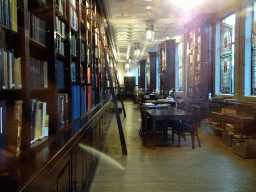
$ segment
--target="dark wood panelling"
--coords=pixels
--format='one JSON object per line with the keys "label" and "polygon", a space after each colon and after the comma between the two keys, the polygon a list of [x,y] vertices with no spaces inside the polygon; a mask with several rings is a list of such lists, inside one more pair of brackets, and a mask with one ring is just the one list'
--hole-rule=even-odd
{"label": "dark wood panelling", "polygon": [[156,52],[149,52],[149,56],[150,68],[150,92],[154,91],[156,88]]}
{"label": "dark wood panelling", "polygon": [[144,59],[145,60],[141,60],[140,63],[139,68],[140,66],[140,73],[139,84],[139,88],[141,88],[145,89],[145,64],[146,60]]}

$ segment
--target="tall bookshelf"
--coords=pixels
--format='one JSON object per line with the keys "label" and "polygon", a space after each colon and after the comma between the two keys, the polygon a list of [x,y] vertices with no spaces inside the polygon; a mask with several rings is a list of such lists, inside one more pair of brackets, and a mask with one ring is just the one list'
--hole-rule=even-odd
{"label": "tall bookshelf", "polygon": [[68,129],[68,125],[76,120],[87,111],[101,101],[105,97],[100,96],[100,92],[104,92],[103,80],[106,76],[104,69],[103,49],[108,45],[103,44],[104,38],[104,28],[102,16],[98,12],[96,4],[94,0],[25,0],[21,1],[13,0],[6,0],[7,4],[11,7],[10,11],[5,15],[1,15],[0,32],[0,53],[3,59],[0,60],[1,83],[0,86],[0,120],[1,128],[0,132],[1,150],[5,152],[0,157],[0,170],[31,150],[35,149],[48,140],[52,136]]}
{"label": "tall bookshelf", "polygon": [[214,35],[213,34],[214,20],[214,16],[211,14],[204,14],[199,16],[186,26],[187,30],[186,38],[187,40],[187,83],[187,97],[193,99],[207,99],[210,92],[212,92],[211,87],[212,81],[211,79],[213,55],[212,51],[213,39]]}
{"label": "tall bookshelf", "polygon": [[160,93],[163,95],[168,95],[170,90],[175,87],[175,69],[176,45],[176,41],[173,39],[162,42],[159,46],[160,48],[159,52],[160,58],[160,71],[159,69],[160,77]]}

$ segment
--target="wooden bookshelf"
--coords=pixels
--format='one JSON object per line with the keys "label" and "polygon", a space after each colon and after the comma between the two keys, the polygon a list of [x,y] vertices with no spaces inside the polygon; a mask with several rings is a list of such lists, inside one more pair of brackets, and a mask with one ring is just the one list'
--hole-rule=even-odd
{"label": "wooden bookshelf", "polygon": [[214,37],[213,32],[214,34],[214,18],[212,14],[204,14],[200,15],[191,22],[186,25],[187,31],[185,35],[187,44],[187,77],[187,97],[194,99],[207,99],[209,94],[212,93],[212,79],[210,78],[212,75],[212,69],[213,53],[212,53]]}
{"label": "wooden bookshelf", "polygon": [[[16,130],[17,126],[13,129],[7,127],[11,124],[15,126],[15,119],[4,117],[4,134],[9,134],[9,129],[18,137],[17,145],[19,152],[12,154],[11,160],[7,162],[5,157],[0,156],[0,170],[4,169],[14,161],[25,155],[46,142],[53,136],[59,133],[77,119],[104,99],[104,94],[107,89],[105,85],[106,73],[104,66],[103,50],[107,47],[105,34],[101,34],[104,32],[103,18],[94,0],[30,0],[14,1],[17,5],[18,9],[13,4],[11,9],[17,12],[17,19],[6,23],[0,23],[0,31],[4,39],[1,44],[1,49],[3,54],[7,55],[5,63],[8,59],[8,66],[13,67],[13,62],[16,58],[20,63],[20,71],[21,81],[19,85],[14,88],[14,77],[16,74],[8,72],[6,87],[4,77],[1,77],[0,93],[1,110],[10,110],[15,113],[14,109],[16,101],[22,101],[22,120],[19,124],[19,134],[12,130]],[[37,139],[33,140],[36,130],[42,131],[37,126],[35,130],[35,122],[42,121],[40,126],[45,127],[45,122],[49,115],[49,121],[48,130],[46,135],[40,135]],[[43,102],[39,105],[36,104],[32,105],[32,99],[36,102]],[[5,151],[10,150],[10,145],[5,148],[2,146]],[[11,26],[12,23],[17,24],[17,28]],[[41,106],[47,106],[43,108],[38,111]],[[3,67],[0,69],[5,69],[3,64],[0,63]],[[74,77],[73,74],[73,65],[74,67]]]}

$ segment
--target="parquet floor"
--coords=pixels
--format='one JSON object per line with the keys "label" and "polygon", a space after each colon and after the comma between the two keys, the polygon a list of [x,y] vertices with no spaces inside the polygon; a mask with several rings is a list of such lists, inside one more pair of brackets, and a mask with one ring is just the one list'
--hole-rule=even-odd
{"label": "parquet floor", "polygon": [[134,110],[134,104],[130,101],[124,102],[127,116],[125,119],[121,113],[121,118],[127,147],[128,155],[122,155],[121,147],[116,119],[114,117],[109,132],[106,144],[105,152],[125,166],[125,170],[123,171],[108,163],[101,160],[91,187],[91,192],[128,192],[145,191],[149,192],[154,191],[162,192],[167,191],[201,191],[205,192],[210,191],[214,191],[218,192],[225,191],[251,192],[256,191],[256,159],[244,159],[233,153],[232,148],[225,145],[218,136],[210,136],[200,132],[200,138],[202,147],[200,149],[197,144],[194,150],[192,150],[189,135],[186,142],[182,139],[181,148],[177,148],[177,141],[172,145],[168,142],[168,146],[163,146],[159,145],[155,150],[150,149],[150,145],[146,147],[142,145],[142,140],[139,134],[140,124],[140,115],[139,110]]}

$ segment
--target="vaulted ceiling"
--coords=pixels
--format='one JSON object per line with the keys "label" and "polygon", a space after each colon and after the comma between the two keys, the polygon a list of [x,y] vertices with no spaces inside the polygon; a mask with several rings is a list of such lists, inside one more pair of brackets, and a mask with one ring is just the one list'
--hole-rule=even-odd
{"label": "vaulted ceiling", "polygon": [[[119,62],[123,63],[128,61],[128,57],[134,62],[141,60],[147,52],[158,50],[158,45],[169,38],[173,38],[178,35],[183,33],[184,31],[183,25],[191,20],[200,13],[204,12],[205,13],[213,12],[221,8],[230,3],[230,0],[205,0],[199,5],[189,10],[182,9],[182,7],[191,3],[193,7],[198,0],[188,0],[179,6],[173,3],[175,0],[105,0],[109,15],[109,23],[114,27],[114,42],[116,46]],[[154,26],[154,43],[147,43],[146,36],[146,29],[150,23]],[[141,51],[140,57],[136,57],[134,53],[136,44],[138,44]],[[177,0],[181,2],[185,0]]]}

